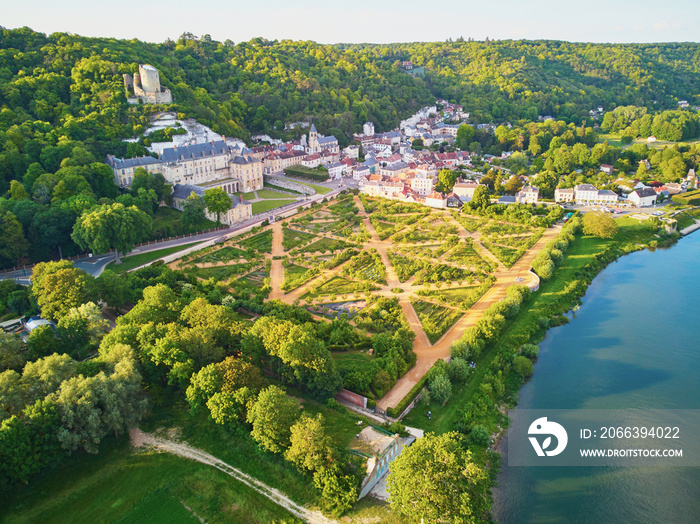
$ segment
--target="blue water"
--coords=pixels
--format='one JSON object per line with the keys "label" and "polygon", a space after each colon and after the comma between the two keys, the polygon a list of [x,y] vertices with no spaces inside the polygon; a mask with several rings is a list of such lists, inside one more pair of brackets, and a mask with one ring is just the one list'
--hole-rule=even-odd
{"label": "blue water", "polygon": [[[518,408],[533,409],[615,408],[700,409],[700,232],[683,239],[669,249],[637,252],[619,259],[598,275],[590,286],[579,310],[572,313],[570,323],[550,330],[540,346],[540,354],[533,377],[520,391]],[[499,476],[499,486],[495,493],[494,516],[499,523],[700,523],[700,468],[592,468],[507,467],[505,454],[504,465]]]}

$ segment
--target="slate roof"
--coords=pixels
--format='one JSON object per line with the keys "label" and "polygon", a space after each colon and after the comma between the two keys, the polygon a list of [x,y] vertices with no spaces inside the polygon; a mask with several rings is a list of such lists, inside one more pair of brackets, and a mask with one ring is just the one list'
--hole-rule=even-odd
{"label": "slate roof", "polygon": [[635,194],[640,198],[648,197],[652,196],[656,196],[656,191],[652,188],[642,188],[644,189],[639,189],[633,192],[633,194]]}
{"label": "slate roof", "polygon": [[[205,188],[197,185],[185,184],[175,184],[172,190],[172,198],[187,199],[190,195],[193,192],[201,198],[204,196]],[[251,203],[235,195],[229,194],[231,201],[231,208],[234,208],[241,204],[249,204]]]}
{"label": "slate roof", "polygon": [[498,203],[499,204],[511,204],[516,202],[516,197],[514,196],[503,196],[499,198]]}
{"label": "slate roof", "polygon": [[318,137],[318,141],[319,145],[328,144],[332,143],[337,142],[337,141],[336,137],[331,135],[332,136]]}
{"label": "slate roof", "polygon": [[108,162],[110,166],[116,169],[123,169],[135,167],[141,167],[146,165],[161,164],[162,162],[161,160],[154,158],[150,156],[146,156],[142,157],[139,157],[127,159],[121,159],[113,157],[108,157]]}
{"label": "slate roof", "polygon": [[230,153],[230,146],[223,140],[209,142],[203,143],[164,149],[160,157],[161,161],[166,162],[175,162],[199,158],[213,157]]}

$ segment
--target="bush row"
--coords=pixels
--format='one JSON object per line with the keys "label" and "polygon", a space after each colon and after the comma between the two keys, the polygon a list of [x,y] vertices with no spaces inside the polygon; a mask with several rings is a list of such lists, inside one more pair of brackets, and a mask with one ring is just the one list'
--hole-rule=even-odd
{"label": "bush row", "polygon": [[574,235],[580,231],[582,226],[582,222],[580,217],[576,216],[571,218],[565,225],[557,237],[546,245],[535,258],[532,265],[533,269],[541,279],[548,280],[553,276],[555,267],[560,263],[563,258],[563,254],[566,250],[571,242],[575,239]]}
{"label": "bush row", "polygon": [[307,168],[301,165],[296,165],[283,169],[283,170],[286,175],[320,181],[325,181],[329,179],[329,176],[327,172],[320,171],[315,169]]}

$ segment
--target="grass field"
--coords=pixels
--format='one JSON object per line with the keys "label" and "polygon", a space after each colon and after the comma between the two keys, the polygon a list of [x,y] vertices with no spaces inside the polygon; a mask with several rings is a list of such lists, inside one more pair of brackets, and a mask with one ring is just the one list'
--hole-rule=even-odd
{"label": "grass field", "polygon": [[165,453],[148,452],[136,453],[125,437],[118,441],[110,440],[98,455],[79,454],[67,460],[66,465],[35,480],[29,487],[23,486],[4,496],[0,511],[0,520],[19,524],[42,522],[59,524],[100,523],[198,524],[199,520],[185,506],[210,523],[265,523],[274,521],[297,522],[288,512],[246,486],[212,467]]}
{"label": "grass field", "polygon": [[315,235],[308,233],[284,227],[283,230],[283,246],[285,251],[288,251],[305,243],[315,238]]}
{"label": "grass field", "polygon": [[250,201],[255,199],[255,192],[251,191],[251,192],[243,193],[239,193],[236,195],[243,199],[246,200]]}
{"label": "grass field", "polygon": [[368,283],[355,282],[338,276],[331,278],[331,279],[320,286],[316,292],[312,293],[311,292],[304,295],[304,298],[329,295],[337,295],[354,293],[355,291],[362,292],[366,289],[377,289],[376,286],[368,286]]}
{"label": "grass field", "polygon": [[225,282],[235,276],[247,273],[255,264],[247,263],[235,264],[224,266],[204,268],[197,268],[193,270],[185,268],[186,272],[194,275],[199,278],[206,280],[213,277],[216,281]]}
{"label": "grass field", "polygon": [[324,237],[302,248],[301,251],[304,253],[312,253],[334,251],[348,248],[353,246],[346,242]]}
{"label": "grass field", "polygon": [[332,191],[334,189],[323,186],[306,182],[302,182],[298,180],[294,180],[294,182],[311,188],[315,189],[318,194],[324,195]]}
{"label": "grass field", "polygon": [[257,190],[258,198],[265,199],[282,199],[289,198],[289,196],[278,192],[265,189]]}
{"label": "grass field", "polygon": [[507,267],[511,267],[516,261],[520,259],[525,252],[524,248],[517,249],[485,242],[481,244]]}
{"label": "grass field", "polygon": [[123,256],[121,265],[117,265],[113,262],[110,262],[105,269],[107,269],[119,272],[130,270],[139,266],[185,249],[195,245],[198,243],[194,243],[161,249],[145,253],[137,254],[124,258]]}
{"label": "grass field", "polygon": [[485,292],[481,292],[480,286],[476,285],[450,289],[430,290],[422,290],[418,292],[420,296],[432,297],[456,307],[462,306],[465,310],[474,305]]}
{"label": "grass field", "polygon": [[296,201],[292,199],[282,199],[278,200],[265,200],[252,203],[252,213],[253,215],[261,213],[280,207],[290,204]]}

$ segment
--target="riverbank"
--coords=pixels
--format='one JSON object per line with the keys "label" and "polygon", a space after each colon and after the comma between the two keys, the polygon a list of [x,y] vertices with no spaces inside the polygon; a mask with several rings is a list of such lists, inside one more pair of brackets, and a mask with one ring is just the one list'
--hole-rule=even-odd
{"label": "riverbank", "polygon": [[[525,379],[511,368],[511,362],[525,343],[539,344],[549,328],[568,322],[564,314],[577,306],[595,276],[609,264],[620,257],[632,252],[673,242],[677,235],[670,236],[648,223],[624,218],[617,221],[621,229],[613,240],[577,234],[551,279],[542,282],[540,289],[526,298],[517,314],[500,335],[475,358],[476,368],[467,383],[455,389],[449,401],[443,406],[420,404],[404,419],[404,423],[439,433],[456,430],[465,435],[476,458],[485,466],[489,466],[490,478],[495,486],[500,455],[491,448],[508,423],[508,411],[517,404],[519,391]],[[494,437],[487,443],[480,443],[476,437],[485,430]],[[431,419],[426,418],[429,409],[432,413]]]}
{"label": "riverbank", "polygon": [[[635,424],[654,424],[657,409],[697,409],[700,402],[697,374],[700,358],[697,349],[694,318],[700,283],[694,278],[694,264],[700,254],[700,237],[692,235],[669,249],[640,251],[621,258],[598,274],[588,289],[580,307],[568,315],[571,322],[548,332],[540,347],[540,357],[535,376],[521,388],[516,411],[531,409],[575,411],[579,409],[635,409]],[[641,468],[571,467],[565,468],[509,467],[503,454],[503,464],[494,493],[493,517],[502,524],[552,522],[695,522],[700,512],[700,504],[696,496],[700,483],[700,471],[696,468]],[[510,442],[503,440],[503,450],[507,452]]]}

